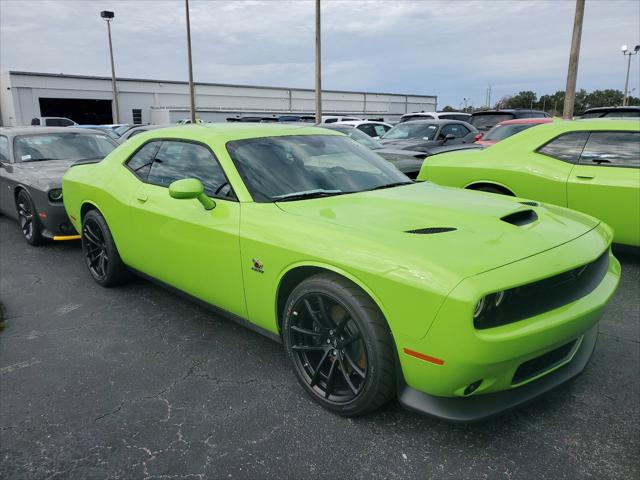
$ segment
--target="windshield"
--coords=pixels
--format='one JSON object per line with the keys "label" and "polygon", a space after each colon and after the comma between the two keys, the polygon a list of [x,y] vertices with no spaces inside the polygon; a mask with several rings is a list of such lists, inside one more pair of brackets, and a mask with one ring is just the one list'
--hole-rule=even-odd
{"label": "windshield", "polygon": [[385,147],[373,138],[354,127],[326,126],[322,127],[328,129],[337,131],[346,135],[354,140],[359,143],[373,150],[378,149],[384,148]]}
{"label": "windshield", "polygon": [[106,134],[82,133],[52,133],[20,136],[15,139],[14,152],[16,162],[26,162],[52,160],[79,160],[103,158],[116,148],[117,143],[109,139]]}
{"label": "windshield", "polygon": [[227,144],[228,152],[255,202],[270,202],[327,196],[358,192],[400,184],[411,183],[409,179],[389,163],[367,148],[344,136],[332,135],[307,135],[301,136],[267,137],[232,141]]}
{"label": "windshield", "polygon": [[381,138],[385,140],[398,139],[411,139],[434,140],[438,129],[438,125],[425,122],[418,122],[414,123],[403,123],[395,126],[384,135]]}
{"label": "windshield", "polygon": [[498,125],[491,129],[481,140],[484,141],[492,141],[497,142],[529,128],[539,124],[511,124],[509,125]]}
{"label": "windshield", "polygon": [[509,113],[499,114],[490,114],[475,114],[470,118],[470,123],[474,126],[479,130],[488,130],[499,123],[509,120],[514,119],[514,115]]}

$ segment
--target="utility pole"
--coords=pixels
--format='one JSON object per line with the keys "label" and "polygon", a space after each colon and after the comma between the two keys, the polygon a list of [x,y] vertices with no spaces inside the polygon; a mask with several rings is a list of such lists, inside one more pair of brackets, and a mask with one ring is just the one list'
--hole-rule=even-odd
{"label": "utility pole", "polygon": [[315,114],[317,123],[321,123],[322,119],[322,107],[321,72],[321,13],[320,0],[316,0],[316,9],[315,13],[316,25],[315,59]]}
{"label": "utility pole", "polygon": [[585,0],[576,0],[575,14],[572,39],[568,70],[563,113],[563,119],[572,119],[574,112],[575,97],[576,89],[577,75],[582,28],[584,13]]}
{"label": "utility pole", "polygon": [[490,109],[491,107],[491,90],[492,88],[490,84],[487,90],[487,108]]}
{"label": "utility pole", "polygon": [[191,123],[196,123],[196,119],[195,96],[193,80],[192,56],[191,39],[190,23],[189,6],[189,0],[185,0],[186,21],[187,31],[187,39],[188,61],[189,88],[190,104],[190,115]]}
{"label": "utility pole", "polygon": [[108,28],[108,36],[110,56],[111,69],[112,79],[112,91],[113,97],[115,118],[113,123],[120,124],[119,105],[115,72],[114,59],[110,26],[110,22],[114,17],[114,12],[110,11],[102,11],[100,14],[102,18],[106,21]]}
{"label": "utility pole", "polygon": [[628,87],[630,68],[631,56],[637,54],[640,50],[640,45],[636,45],[633,51],[628,51],[627,45],[623,45],[621,49],[624,56],[628,56],[628,61],[626,73],[625,82],[623,101],[623,106],[627,106],[629,93]]}

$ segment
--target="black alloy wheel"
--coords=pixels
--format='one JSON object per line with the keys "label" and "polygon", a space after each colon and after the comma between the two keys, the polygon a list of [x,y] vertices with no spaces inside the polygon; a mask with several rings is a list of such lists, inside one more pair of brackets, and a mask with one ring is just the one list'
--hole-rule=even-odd
{"label": "black alloy wheel", "polygon": [[82,224],[82,248],[87,266],[94,280],[99,284],[106,287],[118,285],[125,282],[130,277],[130,272],[121,260],[109,228],[104,218],[98,210],[91,210],[85,214]]}
{"label": "black alloy wheel", "polygon": [[321,293],[310,293],[300,298],[293,307],[292,318],[290,326],[290,343],[296,367],[308,383],[319,395],[332,402],[345,403],[353,400],[362,390],[367,378],[367,352],[360,330],[347,311],[337,300]]}
{"label": "black alloy wheel", "polygon": [[20,226],[24,237],[28,243],[35,246],[43,243],[42,230],[37,216],[37,212],[31,199],[29,194],[24,190],[20,190],[16,200],[16,204]]}
{"label": "black alloy wheel", "polygon": [[311,276],[299,284],[290,295],[283,316],[283,341],[298,381],[316,402],[328,409],[346,416],[362,415],[377,409],[391,399],[395,393],[395,355],[391,333],[386,321],[376,304],[363,290],[345,278],[333,273],[328,272]]}
{"label": "black alloy wheel", "polygon": [[88,268],[93,277],[98,281],[104,281],[108,273],[109,257],[104,237],[99,225],[95,219],[90,218],[85,221],[83,227],[82,244]]}

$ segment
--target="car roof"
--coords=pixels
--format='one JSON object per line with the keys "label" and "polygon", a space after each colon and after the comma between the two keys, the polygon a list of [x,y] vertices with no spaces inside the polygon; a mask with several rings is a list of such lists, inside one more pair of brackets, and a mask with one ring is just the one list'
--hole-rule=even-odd
{"label": "car roof", "polygon": [[536,118],[521,118],[509,120],[502,121],[497,125],[503,125],[524,124],[537,124],[550,123],[554,121],[551,117],[538,117]]}
{"label": "car roof", "polygon": [[349,121],[334,122],[340,125],[350,125],[355,126],[363,124],[383,124],[390,125],[386,122],[374,120],[347,120]]}
{"label": "car roof", "polygon": [[331,131],[325,128],[315,126],[311,124],[302,122],[294,123],[281,122],[267,123],[232,122],[226,123],[208,123],[172,126],[167,128],[154,129],[139,135],[140,138],[153,138],[174,135],[179,138],[197,138],[208,137],[223,142],[246,139],[276,136],[305,135],[340,135],[340,133]]}
{"label": "car roof", "polygon": [[612,106],[608,107],[595,107],[587,109],[584,113],[596,112],[600,112],[631,111],[635,111],[640,110],[640,106]]}
{"label": "car roof", "polygon": [[0,134],[13,137],[17,136],[41,134],[54,133],[76,133],[89,132],[104,135],[104,132],[81,127],[41,127],[33,126],[31,127],[0,127]]}
{"label": "car roof", "polygon": [[416,124],[420,123],[421,124],[435,124],[439,125],[448,124],[462,124],[468,126],[469,124],[465,121],[450,119],[415,119],[417,120],[412,120],[400,123],[396,125]]}

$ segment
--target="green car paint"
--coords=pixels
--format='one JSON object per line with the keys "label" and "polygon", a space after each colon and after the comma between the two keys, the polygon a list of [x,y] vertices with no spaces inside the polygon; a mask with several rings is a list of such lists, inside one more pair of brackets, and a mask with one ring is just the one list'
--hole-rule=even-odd
{"label": "green car paint", "polygon": [[[423,165],[417,180],[429,180],[442,185],[464,188],[474,188],[489,185],[511,194],[578,210],[603,220],[614,229],[616,243],[640,246],[640,123],[636,120],[602,120],[561,121],[531,128],[483,150],[469,150],[446,153],[430,157]],[[573,132],[585,132],[585,137],[596,132],[629,132],[637,137],[630,144],[631,157],[627,166],[612,166],[604,162],[594,163],[589,141],[577,141],[571,159],[562,160],[538,151],[554,140]],[[607,146],[614,155],[620,144],[612,143]]]}
{"label": "green car paint", "polygon": [[[75,227],[81,232],[83,213],[95,206],[106,220],[122,260],[127,266],[240,318],[278,338],[286,291],[292,282],[321,271],[335,272],[357,284],[373,299],[389,324],[398,357],[400,401],[410,408],[453,420],[477,419],[500,411],[549,389],[537,387],[565,363],[569,365],[578,354],[585,358],[571,377],[583,369],[591,353],[598,321],[620,278],[620,265],[610,252],[612,229],[593,217],[551,205],[525,206],[519,199],[443,187],[428,182],[343,195],[275,203],[254,201],[227,149],[229,142],[254,138],[342,135],[325,129],[287,125],[218,124],[181,127],[150,131],[131,138],[100,163],[74,166],[63,176],[64,205]],[[170,189],[142,182],[123,164],[145,144],[158,138],[201,143],[213,151],[235,193],[235,199],[215,197],[215,207],[207,210],[193,181],[174,182]],[[607,262],[601,277],[589,292],[569,302],[507,325],[479,330],[473,327],[474,308],[484,295],[526,285],[579,269],[603,256]],[[513,373],[524,363],[575,340],[578,347],[558,363],[519,384],[512,384]],[[503,400],[467,409],[468,404],[515,391],[529,393],[519,401]],[[513,214],[532,215],[532,222],[520,226],[501,219]],[[464,401],[461,413],[458,406],[427,407],[424,401]],[[434,227],[451,229],[435,234],[408,233]],[[467,385],[482,381],[472,396],[465,393]]]}

